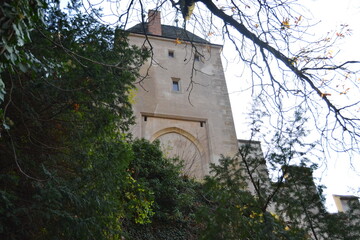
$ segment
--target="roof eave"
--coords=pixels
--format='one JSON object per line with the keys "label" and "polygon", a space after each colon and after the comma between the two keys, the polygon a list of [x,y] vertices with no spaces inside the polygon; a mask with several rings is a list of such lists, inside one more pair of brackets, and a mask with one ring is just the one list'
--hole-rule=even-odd
{"label": "roof eave", "polygon": [[[175,40],[178,38],[173,38],[169,37],[161,36],[148,33],[145,34],[141,33],[132,32],[128,31],[130,35],[146,36],[148,37],[160,39]],[[181,40],[180,38],[180,40],[185,42],[199,44],[204,45],[208,45],[216,47],[221,48],[224,46],[220,44],[215,44],[208,42],[193,41],[185,40]]]}

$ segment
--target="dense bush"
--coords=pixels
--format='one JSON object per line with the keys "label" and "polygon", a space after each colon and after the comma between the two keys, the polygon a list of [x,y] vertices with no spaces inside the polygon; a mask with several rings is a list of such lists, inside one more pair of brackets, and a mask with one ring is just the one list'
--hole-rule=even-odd
{"label": "dense bush", "polygon": [[49,4],[44,15],[44,23],[39,22],[31,33],[31,41],[23,46],[21,51],[32,57],[23,61],[21,65],[8,67],[1,72],[2,79],[5,83],[7,93],[2,104],[0,135],[0,239],[116,239],[120,237],[121,229],[120,220],[128,217],[140,222],[146,222],[151,214],[151,200],[147,200],[149,193],[144,191],[129,175],[126,170],[133,156],[131,146],[126,139],[126,131],[132,122],[132,112],[128,97],[128,91],[132,88],[139,68],[148,54],[127,44],[125,33],[118,31],[116,41],[113,30],[95,21],[92,15],[82,13],[78,8],[78,4],[74,1],[72,7],[66,14],[58,9],[57,4]]}
{"label": "dense bush", "polygon": [[128,239],[198,239],[198,234],[200,226],[195,220],[196,207],[201,204],[202,199],[200,194],[201,184],[193,180],[181,175],[181,163],[176,159],[169,159],[164,156],[160,149],[159,142],[150,143],[145,140],[136,140],[132,146],[135,157],[130,166],[131,173],[134,179],[148,190],[154,194],[154,203],[153,205],[154,215],[149,223],[141,225],[128,221],[124,224]]}

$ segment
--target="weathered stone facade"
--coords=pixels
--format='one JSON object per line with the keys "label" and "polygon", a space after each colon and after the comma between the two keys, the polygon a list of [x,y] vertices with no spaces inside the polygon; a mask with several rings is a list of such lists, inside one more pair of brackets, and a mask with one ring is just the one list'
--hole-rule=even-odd
{"label": "weathered stone facade", "polygon": [[[165,152],[170,156],[178,156],[185,161],[185,174],[199,178],[209,173],[209,163],[217,163],[221,155],[234,156],[238,148],[231,108],[226,85],[225,78],[220,56],[222,46],[212,44],[180,28],[165,25],[159,26],[160,20],[143,26],[137,29],[146,29],[146,34],[140,31],[134,31],[135,27],[130,30],[129,43],[151,49],[153,56],[141,69],[141,74],[146,77],[138,86],[134,99],[133,107],[136,118],[136,124],[131,131],[135,137],[151,140],[159,139]],[[159,20],[160,16],[152,16],[160,12],[149,11],[150,18]],[[151,33],[151,29],[156,29],[155,33]]]}

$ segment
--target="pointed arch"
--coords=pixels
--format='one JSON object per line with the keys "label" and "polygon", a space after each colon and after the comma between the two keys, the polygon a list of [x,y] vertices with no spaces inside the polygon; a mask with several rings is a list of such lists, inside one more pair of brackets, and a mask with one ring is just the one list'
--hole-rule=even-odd
{"label": "pointed arch", "polygon": [[200,152],[200,153],[202,157],[205,152],[204,149],[198,139],[195,137],[190,133],[182,129],[175,127],[171,127],[167,128],[160,130],[152,135],[150,142],[152,142],[154,141],[163,135],[170,133],[176,133],[184,137],[194,144]]}

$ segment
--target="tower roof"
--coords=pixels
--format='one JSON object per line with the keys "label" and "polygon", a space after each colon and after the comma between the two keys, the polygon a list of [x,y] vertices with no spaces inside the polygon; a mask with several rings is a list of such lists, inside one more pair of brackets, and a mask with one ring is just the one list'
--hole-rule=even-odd
{"label": "tower roof", "polygon": [[[146,34],[152,36],[159,36],[164,38],[175,39],[179,39],[183,41],[189,41],[198,43],[211,44],[210,42],[182,28],[174,26],[166,25],[161,25],[161,35],[157,35],[150,33],[148,27],[148,23],[139,23],[132,27],[127,30],[128,32],[140,34]],[[144,32],[145,29],[145,33]]]}

